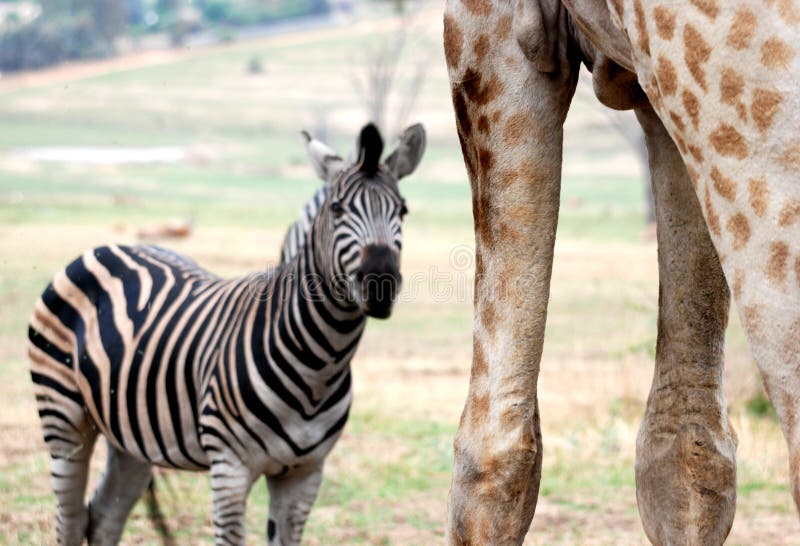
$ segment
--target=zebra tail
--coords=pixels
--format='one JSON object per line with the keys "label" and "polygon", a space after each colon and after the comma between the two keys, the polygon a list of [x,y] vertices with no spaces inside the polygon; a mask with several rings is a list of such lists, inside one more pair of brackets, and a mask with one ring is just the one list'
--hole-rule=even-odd
{"label": "zebra tail", "polygon": [[176,546],[176,542],[171,534],[164,515],[159,504],[156,494],[155,477],[151,477],[145,496],[145,500],[147,507],[148,517],[153,524],[157,532],[162,538],[164,546]]}

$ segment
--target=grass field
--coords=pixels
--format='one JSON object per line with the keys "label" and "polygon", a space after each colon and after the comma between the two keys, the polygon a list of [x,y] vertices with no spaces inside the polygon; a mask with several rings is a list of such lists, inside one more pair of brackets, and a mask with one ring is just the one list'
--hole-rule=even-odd
{"label": "grass field", "polygon": [[[137,229],[179,218],[193,218],[195,229],[189,239],[160,241],[222,275],[244,274],[276,261],[283,232],[318,184],[307,164],[298,130],[326,126],[333,143],[345,152],[366,115],[351,80],[363,70],[364,55],[397,26],[384,15],[369,12],[349,26],[157,56],[140,56],[0,80],[0,397],[0,544],[53,544],[54,503],[25,360],[26,322],[33,303],[54,272],[84,249],[105,242],[135,242]],[[401,81],[421,58],[429,67],[413,118],[428,126],[429,150],[418,172],[401,186],[411,211],[404,226],[404,292],[395,314],[388,322],[371,322],[353,366],[355,399],[351,420],[329,460],[321,493],[305,533],[307,544],[375,544],[422,545],[442,543],[445,501],[452,462],[452,439],[466,392],[471,351],[471,273],[472,223],[469,190],[455,135],[441,46],[438,2],[419,13],[399,73]],[[561,217],[540,386],[545,453],[541,500],[526,544],[646,544],[636,512],[633,465],[636,432],[650,383],[654,353],[658,285],[655,242],[645,236],[640,174],[634,155],[585,93],[580,93],[568,121]],[[734,315],[726,351],[726,384],[730,415],[739,436],[739,506],[729,544],[799,544],[800,531],[788,489],[786,453],[780,431],[763,400],[760,383]],[[161,500],[181,544],[209,544],[212,536],[208,479],[202,474],[163,473]],[[94,164],[30,161],[21,152],[52,146],[180,147],[185,159],[174,164]],[[263,541],[267,506],[266,486],[259,482],[252,491],[248,516],[252,543]],[[124,544],[158,544],[158,538],[138,505],[123,537]],[[247,65],[256,56],[264,62],[264,74],[248,74]],[[102,449],[97,450],[93,483],[102,469]]]}

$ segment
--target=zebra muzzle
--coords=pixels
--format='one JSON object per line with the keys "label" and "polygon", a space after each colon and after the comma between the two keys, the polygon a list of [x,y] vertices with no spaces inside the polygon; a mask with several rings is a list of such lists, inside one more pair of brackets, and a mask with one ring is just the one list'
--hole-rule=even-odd
{"label": "zebra muzzle", "polygon": [[368,245],[363,252],[363,260],[361,268],[356,274],[356,280],[359,284],[365,313],[369,316],[377,318],[386,318],[390,316],[393,305],[397,297],[401,283],[401,276],[399,269],[397,256],[394,250],[385,245]]}

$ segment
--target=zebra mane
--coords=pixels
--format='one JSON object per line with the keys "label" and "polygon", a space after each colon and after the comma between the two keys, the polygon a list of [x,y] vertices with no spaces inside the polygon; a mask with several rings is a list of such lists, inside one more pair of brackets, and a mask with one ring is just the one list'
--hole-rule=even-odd
{"label": "zebra mane", "polygon": [[328,186],[323,184],[307,202],[301,211],[298,219],[289,227],[284,238],[281,253],[280,263],[284,264],[289,262],[296,256],[306,243],[307,236],[314,221],[319,211],[327,198]]}

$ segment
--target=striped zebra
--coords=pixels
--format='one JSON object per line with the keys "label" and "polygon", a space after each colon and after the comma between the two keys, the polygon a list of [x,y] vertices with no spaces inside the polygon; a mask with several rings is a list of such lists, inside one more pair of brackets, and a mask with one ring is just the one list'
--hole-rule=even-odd
{"label": "striped zebra", "polygon": [[[264,474],[271,498],[266,532],[269,545],[298,544],[322,477],[323,462],[344,428],[351,402],[350,365],[368,316],[388,318],[400,283],[401,222],[405,207],[396,182],[416,169],[424,150],[424,129],[419,125],[407,129],[393,153],[380,163],[383,144],[378,130],[370,123],[360,133],[358,162],[345,162],[328,147],[309,137],[307,147],[316,172],[326,181],[327,197],[311,222],[295,257],[273,270],[232,280],[218,278],[180,255],[152,246],[103,246],[86,252],[57,274],[35,305],[29,328],[31,374],[45,441],[51,456],[51,482],[57,498],[57,536],[61,544],[117,544],[129,511],[150,482],[152,465],[196,471],[210,469],[215,544],[245,544],[245,505],[250,486]],[[108,456],[104,475],[87,506],[83,503],[90,457],[98,431],[106,437]]]}

